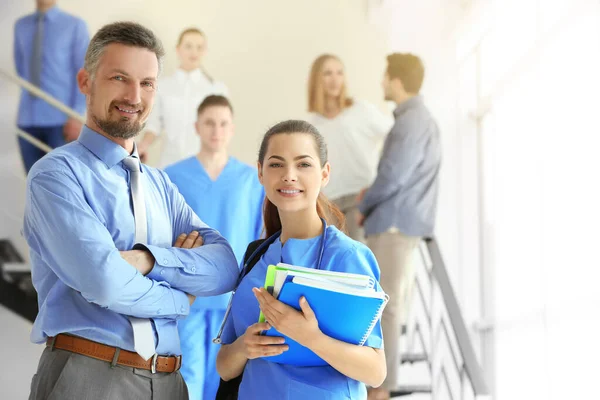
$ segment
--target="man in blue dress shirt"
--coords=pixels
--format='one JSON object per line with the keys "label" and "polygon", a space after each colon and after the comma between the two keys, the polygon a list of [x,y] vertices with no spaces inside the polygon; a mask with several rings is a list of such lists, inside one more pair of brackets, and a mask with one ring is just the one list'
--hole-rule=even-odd
{"label": "man in blue dress shirt", "polygon": [[187,316],[196,296],[212,296],[233,290],[239,273],[234,254],[226,240],[199,219],[163,172],[140,164],[133,138],[141,131],[152,108],[161,61],[165,50],[151,31],[135,23],[120,22],[105,26],[93,37],[86,55],[84,68],[77,75],[79,87],[87,98],[87,119],[78,140],[50,153],[35,164],[28,175],[26,206],[23,233],[30,247],[33,282],[38,294],[39,311],[30,337],[34,343],[46,343],[31,389],[30,399],[188,399],[187,389],[179,371],[181,350],[177,327],[178,320]]}
{"label": "man in blue dress shirt", "polygon": [[[56,0],[37,0],[37,11],[21,18],[16,23],[14,29],[14,58],[17,74],[22,78],[37,86],[80,114],[85,112],[85,96],[78,90],[76,76],[83,63],[89,40],[88,30],[85,22],[81,19],[66,13],[56,7]],[[22,89],[19,107],[17,126],[53,148],[63,145],[67,141],[75,140],[81,129],[81,124],[77,119],[68,118],[65,114],[43,100]],[[44,152],[20,137],[19,144],[24,165],[27,173],[35,162],[43,156]]]}

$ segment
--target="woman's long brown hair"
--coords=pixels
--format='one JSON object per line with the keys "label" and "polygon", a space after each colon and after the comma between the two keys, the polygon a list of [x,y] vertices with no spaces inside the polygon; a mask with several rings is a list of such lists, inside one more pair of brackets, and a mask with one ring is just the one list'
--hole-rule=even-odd
{"label": "woman's long brown hair", "polygon": [[[321,168],[328,162],[327,147],[323,137],[314,126],[305,121],[299,120],[287,120],[279,123],[268,130],[264,136],[259,151],[258,160],[262,168],[270,140],[273,136],[281,134],[308,134],[313,138],[319,157]],[[346,232],[345,216],[335,204],[328,200],[324,194],[319,193],[317,200],[316,209],[318,215],[326,221],[328,225],[333,225],[343,232]],[[266,237],[269,237],[282,229],[281,222],[277,207],[266,198],[265,199],[263,212]]]}

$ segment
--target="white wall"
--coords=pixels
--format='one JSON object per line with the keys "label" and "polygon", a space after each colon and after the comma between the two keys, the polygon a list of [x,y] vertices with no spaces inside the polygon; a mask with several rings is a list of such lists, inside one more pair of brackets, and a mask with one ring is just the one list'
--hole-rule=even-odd
{"label": "white wall", "polygon": [[482,89],[490,99],[491,109],[482,135],[491,142],[484,155],[488,159],[487,178],[490,189],[484,198],[489,209],[486,216],[487,252],[491,254],[487,267],[494,278],[489,287],[494,293],[490,311],[495,323],[494,337],[495,353],[490,360],[496,370],[495,383],[498,398],[524,399],[534,397],[553,399],[589,397],[596,390],[593,372],[600,354],[600,346],[596,338],[600,332],[600,322],[596,308],[600,298],[595,286],[600,278],[596,249],[596,234],[600,220],[600,194],[594,185],[600,165],[596,152],[599,146],[596,92],[600,91],[600,3],[590,0],[541,2],[531,1],[495,3],[490,30],[482,40]]}
{"label": "white wall", "polygon": [[87,19],[92,33],[104,24],[117,20],[130,19],[138,21],[153,29],[163,41],[168,52],[165,67],[165,74],[171,73],[177,65],[175,46],[179,34],[185,27],[198,26],[207,34],[209,51],[205,64],[208,71],[217,79],[224,81],[229,87],[236,115],[237,136],[232,144],[232,153],[246,162],[255,163],[259,140],[269,126],[283,119],[302,116],[306,106],[305,93],[310,63],[322,52],[334,52],[346,62],[352,95],[382,104],[379,82],[384,64],[385,44],[375,27],[368,24],[363,3],[340,0],[325,1],[313,0],[303,1],[277,0],[241,1],[237,0],[207,1],[176,0],[167,2],[160,0],[109,0],[99,3],[74,0],[61,0],[61,7]]}

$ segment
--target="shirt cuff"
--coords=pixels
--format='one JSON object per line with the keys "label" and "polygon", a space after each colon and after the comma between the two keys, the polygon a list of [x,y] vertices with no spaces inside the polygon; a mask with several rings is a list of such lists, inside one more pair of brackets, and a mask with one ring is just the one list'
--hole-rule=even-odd
{"label": "shirt cuff", "polygon": [[179,317],[176,319],[184,318],[189,315],[190,309],[189,299],[185,293],[176,289],[172,290],[173,295],[174,305],[176,313]]}
{"label": "shirt cuff", "polygon": [[153,269],[147,275],[148,278],[158,281],[163,281],[172,282],[175,276],[176,272],[175,268],[182,268],[183,266],[176,256],[168,249],[167,249],[152,245],[146,245],[140,243],[133,245],[133,250],[143,250],[148,251],[153,255],[155,262]]}
{"label": "shirt cuff", "polygon": [[138,243],[132,248],[135,250],[147,250],[154,256],[155,260],[155,266],[167,267],[176,268],[183,268],[183,266],[179,259],[168,249],[152,245],[146,245]]}

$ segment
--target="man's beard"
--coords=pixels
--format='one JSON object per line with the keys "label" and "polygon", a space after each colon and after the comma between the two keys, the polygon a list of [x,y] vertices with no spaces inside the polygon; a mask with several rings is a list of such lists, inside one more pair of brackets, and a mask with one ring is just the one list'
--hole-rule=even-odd
{"label": "man's beard", "polygon": [[145,123],[134,122],[126,117],[121,117],[116,121],[110,119],[111,113],[116,112],[115,109],[118,105],[126,109],[132,109],[139,110],[137,119],[145,109],[141,107],[141,103],[137,105],[112,102],[110,105],[107,119],[101,119],[92,113],[92,118],[96,125],[104,132],[110,136],[115,138],[128,139],[135,137],[142,131],[145,126]]}
{"label": "man's beard", "polygon": [[142,131],[145,126],[145,123],[133,122],[123,116],[119,121],[113,121],[108,119],[104,120],[99,119],[94,115],[92,115],[92,118],[98,127],[104,132],[110,136],[116,138],[128,139],[132,138],[136,136]]}

